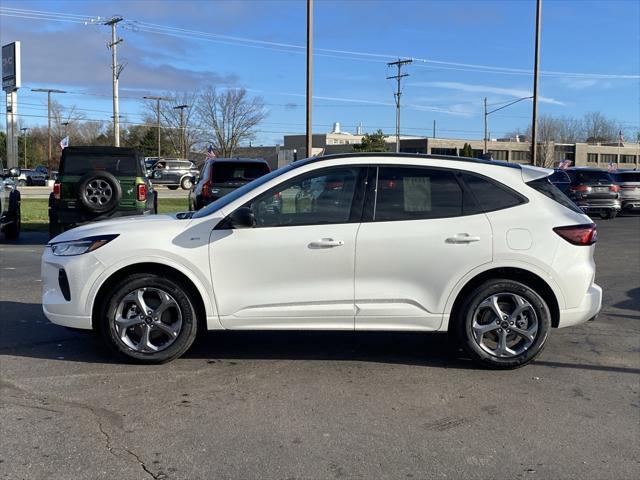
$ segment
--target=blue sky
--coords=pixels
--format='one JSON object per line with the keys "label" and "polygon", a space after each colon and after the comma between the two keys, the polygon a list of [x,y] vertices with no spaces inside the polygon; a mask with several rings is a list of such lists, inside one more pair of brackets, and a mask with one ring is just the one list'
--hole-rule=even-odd
{"label": "blue sky", "polygon": [[[84,24],[85,19],[123,15],[127,24],[118,31],[123,40],[118,55],[127,64],[121,76],[121,112],[131,122],[142,122],[142,95],[196,89],[204,86],[243,87],[264,99],[270,114],[258,131],[256,144],[282,143],[283,134],[305,132],[305,0],[170,1],[150,0],[125,1],[1,1],[0,38],[3,44],[19,39],[22,43],[24,88],[20,92],[21,112],[26,125],[46,123],[45,96],[30,92],[27,88],[54,87],[74,92],[56,97],[62,104],[82,107],[87,118],[109,120],[111,107],[110,54],[105,46],[110,34],[106,26]],[[491,105],[531,95],[535,0],[485,1],[415,1],[315,0],[314,132],[330,131],[332,122],[340,122],[344,130],[353,131],[361,121],[366,132],[381,128],[386,132],[395,132],[394,83],[384,78],[396,73],[385,65],[397,56],[417,59],[405,71],[411,75],[403,83],[402,133],[409,135],[431,135],[435,119],[437,137],[482,139],[484,96]],[[640,130],[640,0],[577,1],[543,0],[540,94],[540,114],[580,117],[586,112],[598,110],[621,123],[627,135]],[[492,138],[529,125],[532,102],[525,101],[489,116]]]}

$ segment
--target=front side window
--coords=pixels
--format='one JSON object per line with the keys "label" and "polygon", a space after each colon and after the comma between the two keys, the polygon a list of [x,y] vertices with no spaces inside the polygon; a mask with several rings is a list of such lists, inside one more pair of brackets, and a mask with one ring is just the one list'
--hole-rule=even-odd
{"label": "front side window", "polygon": [[373,221],[391,221],[429,219],[463,216],[463,192],[453,173],[449,171],[415,167],[379,167],[378,172],[378,178],[373,210]]}
{"label": "front side window", "polygon": [[363,167],[339,167],[318,171],[299,177],[252,200],[248,205],[253,211],[256,221],[256,227],[268,227],[347,223],[353,219],[352,212],[355,197],[362,180]]}

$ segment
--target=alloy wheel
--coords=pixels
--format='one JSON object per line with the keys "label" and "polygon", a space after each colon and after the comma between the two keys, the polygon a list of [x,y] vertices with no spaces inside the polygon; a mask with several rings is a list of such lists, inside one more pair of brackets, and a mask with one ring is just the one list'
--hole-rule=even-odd
{"label": "alloy wheel", "polygon": [[501,358],[513,358],[527,350],[534,344],[538,331],[538,319],[535,310],[529,301],[517,294],[505,292],[491,295],[483,300],[476,308],[473,314],[471,327],[474,340],[481,349],[493,356]]}
{"label": "alloy wheel", "polygon": [[109,203],[113,196],[113,190],[110,184],[104,180],[100,179],[96,179],[88,182],[86,189],[86,197],[91,203],[97,206],[103,206]]}
{"label": "alloy wheel", "polygon": [[139,288],[126,295],[119,303],[115,313],[114,326],[118,339],[128,347],[138,352],[145,353],[154,353],[164,350],[174,343],[182,330],[182,312],[176,300],[164,290],[156,288]]}

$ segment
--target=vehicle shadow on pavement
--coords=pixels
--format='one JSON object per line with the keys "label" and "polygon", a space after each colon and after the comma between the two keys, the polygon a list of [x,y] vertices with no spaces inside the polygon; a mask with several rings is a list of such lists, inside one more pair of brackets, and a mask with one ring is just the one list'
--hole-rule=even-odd
{"label": "vehicle shadow on pavement", "polygon": [[[640,287],[634,288],[626,292],[628,298],[620,302],[613,304],[613,307],[637,312],[635,318],[640,319]],[[634,316],[628,316],[633,319]]]}
{"label": "vehicle shadow on pavement", "polygon": [[[483,369],[471,361],[445,334],[427,333],[357,332],[293,332],[285,331],[243,332],[220,331],[205,333],[198,338],[193,346],[182,358],[189,359],[201,359],[213,364],[221,360],[261,360],[342,361],[369,362],[470,370]],[[3,334],[0,338],[0,355],[6,355],[38,359],[101,364],[123,364],[128,362],[116,356],[91,332],[80,332],[52,324],[43,315],[40,304],[0,301],[0,324]],[[640,374],[640,369],[603,365],[546,361],[542,359],[533,363],[538,366]]]}
{"label": "vehicle shadow on pavement", "polygon": [[46,245],[49,239],[48,232],[42,231],[21,231],[19,239],[15,240],[7,240],[3,238],[0,242],[0,245],[11,245],[34,246],[39,246]]}

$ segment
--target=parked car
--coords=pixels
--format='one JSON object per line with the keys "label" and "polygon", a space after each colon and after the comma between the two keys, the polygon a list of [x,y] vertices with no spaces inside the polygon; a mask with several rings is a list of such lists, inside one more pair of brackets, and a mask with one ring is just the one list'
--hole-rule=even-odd
{"label": "parked car", "polygon": [[30,169],[22,169],[17,179],[16,183],[20,186],[46,186],[46,175],[38,171]]}
{"label": "parked car", "polygon": [[53,237],[74,226],[86,223],[123,216],[146,215],[157,212],[157,195],[147,177],[142,156],[135,149],[116,147],[80,146],[64,148],[59,167],[58,176],[49,199],[50,236]]}
{"label": "parked car", "polygon": [[594,213],[599,214],[601,218],[614,218],[621,211],[620,193],[620,188],[614,181],[609,173],[601,169],[580,167],[575,167],[564,170],[570,179],[570,183],[567,188],[567,193],[570,199],[581,209],[586,213]]}
{"label": "parked car", "polygon": [[6,239],[15,239],[19,238],[21,227],[21,207],[20,209],[21,197],[14,180],[19,174],[19,169],[15,168],[5,171],[0,158],[0,172],[3,172],[0,176],[0,230],[4,235]]}
{"label": "parked car", "polygon": [[49,179],[49,170],[46,166],[42,165],[37,165],[34,170],[39,173],[43,174],[46,178],[47,179]]}
{"label": "parked car", "polygon": [[194,178],[199,174],[194,162],[188,160],[165,158],[157,159],[157,157],[146,157],[145,164],[148,171],[148,175],[154,185],[165,185],[170,189],[174,190],[180,187],[185,190],[192,189]]}
{"label": "parked car", "polygon": [[611,175],[620,188],[620,195],[622,210],[627,211],[632,211],[640,208],[640,171],[634,170],[619,170],[611,174]]}
{"label": "parked car", "polygon": [[242,186],[270,172],[269,164],[262,159],[228,158],[209,159],[203,166],[202,173],[198,175],[197,182],[189,194],[189,210],[198,210],[203,207]]}
{"label": "parked car", "polygon": [[[50,321],[70,327],[96,330],[114,351],[138,362],[159,363],[175,359],[189,349],[198,331],[209,329],[310,330],[452,332],[474,360],[493,368],[514,368],[530,362],[541,352],[553,327],[569,327],[596,317],[601,307],[602,289],[594,283],[596,225],[547,180],[552,171],[510,163],[410,154],[344,154],[297,161],[246,184],[196,212],[99,223],[68,231],[48,244],[42,259],[43,309]],[[290,202],[279,211],[260,208],[273,203],[274,197],[291,198],[312,186],[320,193],[309,202]]]}

